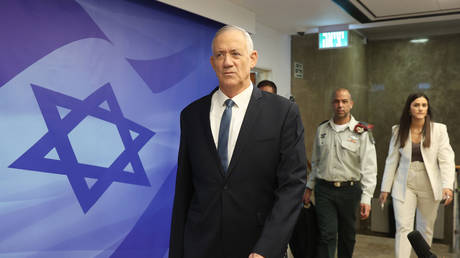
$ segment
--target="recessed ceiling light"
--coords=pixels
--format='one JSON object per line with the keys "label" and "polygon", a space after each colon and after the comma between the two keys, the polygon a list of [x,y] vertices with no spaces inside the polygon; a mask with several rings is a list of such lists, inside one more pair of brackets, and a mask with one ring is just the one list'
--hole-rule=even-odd
{"label": "recessed ceiling light", "polygon": [[421,38],[417,39],[413,39],[409,41],[412,43],[425,43],[429,41],[429,39],[425,38]]}

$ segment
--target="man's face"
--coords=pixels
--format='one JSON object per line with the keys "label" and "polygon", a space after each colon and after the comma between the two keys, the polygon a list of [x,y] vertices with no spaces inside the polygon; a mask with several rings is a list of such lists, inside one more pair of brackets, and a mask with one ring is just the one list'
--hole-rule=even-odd
{"label": "man's face", "polygon": [[257,52],[253,51],[249,53],[244,34],[237,30],[228,30],[223,32],[214,39],[213,55],[211,57],[211,63],[214,70],[215,71],[219,81],[220,87],[237,89],[247,87],[250,81],[250,71],[255,65],[257,61]]}
{"label": "man's face", "polygon": [[352,109],[353,105],[353,101],[351,100],[351,96],[347,90],[340,90],[336,92],[332,101],[332,105],[334,110],[334,118],[337,119],[341,119],[349,117],[351,109]]}

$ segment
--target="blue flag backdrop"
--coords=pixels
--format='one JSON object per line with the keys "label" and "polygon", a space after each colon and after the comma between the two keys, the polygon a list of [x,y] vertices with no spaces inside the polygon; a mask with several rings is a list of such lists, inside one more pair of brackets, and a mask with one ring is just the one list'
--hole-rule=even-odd
{"label": "blue flag backdrop", "polygon": [[153,1],[127,0],[1,0],[0,8],[0,257],[101,257],[167,257],[170,219],[173,198],[179,136],[179,116],[181,109],[193,100],[207,94],[218,84],[209,62],[211,41],[220,24]]}

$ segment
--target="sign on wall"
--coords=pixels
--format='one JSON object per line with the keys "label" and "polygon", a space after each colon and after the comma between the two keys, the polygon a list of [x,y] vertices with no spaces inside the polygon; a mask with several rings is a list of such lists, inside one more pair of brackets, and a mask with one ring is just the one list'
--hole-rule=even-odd
{"label": "sign on wall", "polygon": [[303,77],[303,64],[298,62],[294,62],[294,77],[300,79],[304,78]]}
{"label": "sign on wall", "polygon": [[349,34],[347,30],[343,31],[325,32],[323,32],[319,33],[319,49],[339,48],[348,47],[349,43]]}
{"label": "sign on wall", "polygon": [[179,137],[179,112],[191,101],[209,93],[218,83],[209,64],[211,39],[220,25],[154,1],[92,0],[65,1],[57,0],[3,0],[0,4],[0,99],[0,222],[0,257],[165,257],[168,251],[170,216],[172,204]]}

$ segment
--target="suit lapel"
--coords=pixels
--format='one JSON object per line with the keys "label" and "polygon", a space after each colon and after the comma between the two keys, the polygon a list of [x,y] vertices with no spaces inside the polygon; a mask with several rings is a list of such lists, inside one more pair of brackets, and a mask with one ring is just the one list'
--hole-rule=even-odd
{"label": "suit lapel", "polygon": [[262,97],[262,93],[258,88],[254,87],[244,118],[238,136],[234,151],[233,150],[232,158],[229,165],[227,173],[227,177],[229,177],[233,171],[234,168],[238,162],[242,152],[249,141],[253,127],[256,122],[259,113],[261,109],[260,106],[260,100]]}
{"label": "suit lapel", "polygon": [[208,147],[212,157],[215,161],[217,164],[218,169],[219,167],[219,172],[224,178],[225,176],[218,152],[217,151],[214,141],[210,125],[210,112],[211,102],[212,96],[217,89],[216,87],[206,99],[205,103],[204,103],[202,112],[200,112],[201,117],[200,117],[203,127]]}
{"label": "suit lapel", "polygon": [[[425,153],[425,148],[423,148],[423,144],[425,140],[426,137],[422,134],[422,138],[420,143],[420,147],[423,160],[428,160],[426,156],[429,153]],[[431,139],[433,139],[433,128],[432,124],[430,124],[431,128],[430,129]],[[432,140],[431,140],[430,144],[432,145],[436,142]],[[432,149],[434,148],[429,148]]]}

